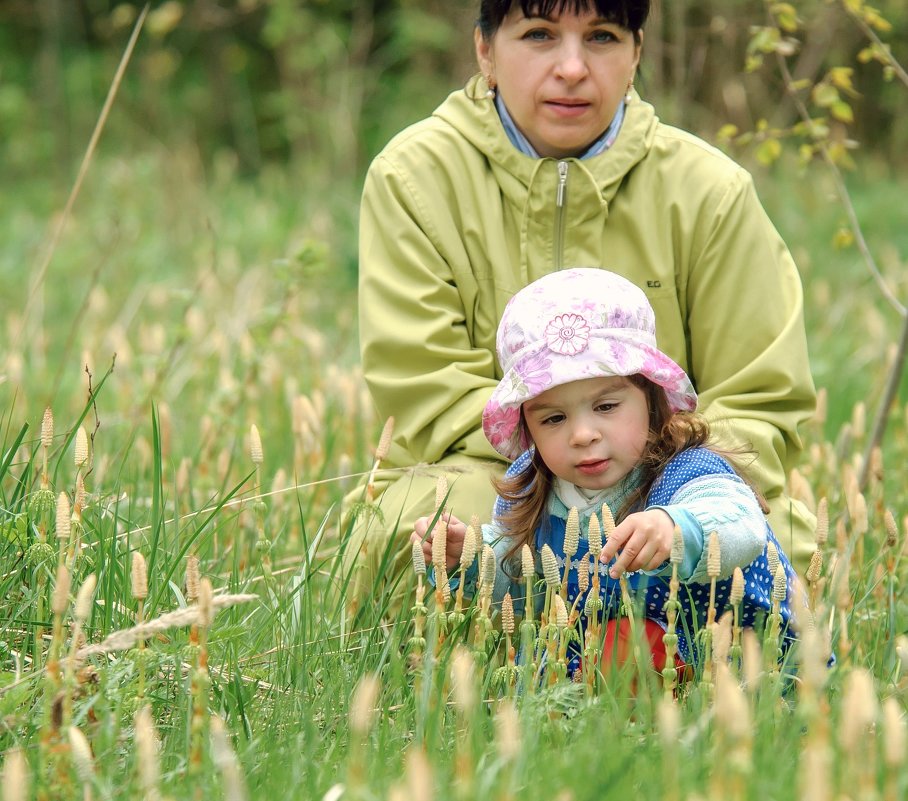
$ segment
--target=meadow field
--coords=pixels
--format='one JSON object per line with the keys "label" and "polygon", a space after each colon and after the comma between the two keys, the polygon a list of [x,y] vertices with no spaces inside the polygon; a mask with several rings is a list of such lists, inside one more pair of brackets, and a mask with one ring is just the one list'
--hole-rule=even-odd
{"label": "meadow field", "polygon": [[[908,482],[908,381],[902,378],[879,450],[867,448],[904,323],[852,247],[838,235],[846,220],[823,164],[801,168],[787,154],[770,168],[754,167],[759,192],[801,269],[813,372],[822,400],[817,418],[804,429],[805,453],[789,489],[820,514],[816,566],[805,585],[815,604],[802,647],[780,673],[772,644],[710,628],[715,661],[673,695],[657,674],[559,677],[560,658],[575,620],[503,621],[479,600],[414,599],[420,565],[400,579],[409,600],[399,609],[382,583],[369,598],[351,605],[341,561],[353,516],[389,524],[364,489],[386,421],[376,418],[358,368],[356,317],[356,175],[339,181],[308,160],[266,164],[250,175],[231,151],[150,136],[134,117],[98,146],[70,214],[63,214],[82,153],[60,166],[26,132],[11,136],[4,156],[0,214],[0,308],[0,744],[3,798],[448,799],[727,799],[896,800],[908,797]],[[905,181],[888,162],[865,153],[847,186],[886,285],[903,304],[908,300],[908,231],[904,217]],[[539,639],[554,668],[535,678],[513,660],[513,646]]]}

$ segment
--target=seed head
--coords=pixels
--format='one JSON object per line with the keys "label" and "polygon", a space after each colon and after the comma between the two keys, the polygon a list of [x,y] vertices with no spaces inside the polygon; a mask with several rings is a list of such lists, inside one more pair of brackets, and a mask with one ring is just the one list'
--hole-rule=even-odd
{"label": "seed head", "polygon": [[766,547],[767,553],[767,563],[770,574],[774,576],[777,568],[780,563],[778,551],[774,543],[770,541],[768,542]]}
{"label": "seed head", "polygon": [[440,569],[436,567],[436,584],[438,589],[441,593],[444,603],[447,604],[451,598],[451,592],[449,579],[446,568],[442,568]]}
{"label": "seed head", "polygon": [[729,600],[732,605],[737,605],[741,603],[743,599],[745,591],[745,581],[743,573],[740,567],[735,567],[732,577]]}
{"label": "seed head", "polygon": [[876,720],[878,708],[878,703],[872,676],[865,668],[857,667],[846,676],[843,693],[841,724],[839,734],[841,746],[846,753],[853,752],[858,746]]}
{"label": "seed head", "polygon": [[673,533],[673,538],[670,556],[670,562],[674,565],[679,565],[683,562],[684,554],[684,545],[683,536],[680,527],[675,525]]}
{"label": "seed head", "polygon": [[815,539],[818,548],[822,548],[828,540],[829,529],[828,506],[827,498],[823,497],[819,502],[817,510],[817,520],[815,532]]}
{"label": "seed head", "polygon": [[727,611],[722,616],[713,630],[713,661],[719,663],[724,663],[727,661],[732,639],[733,612]]}
{"label": "seed head", "polygon": [[868,512],[866,498],[863,493],[857,492],[854,497],[853,520],[852,519],[853,532],[855,536],[861,536],[867,533],[869,527],[868,518]]}
{"label": "seed head", "polygon": [[71,509],[69,499],[65,492],[61,492],[57,498],[55,532],[58,539],[65,540],[69,540],[71,532]]}
{"label": "seed head", "polygon": [[447,525],[443,518],[439,515],[437,520],[433,529],[432,542],[432,562],[436,569],[446,568],[446,549]]}
{"label": "seed head", "polygon": [[96,578],[94,573],[87,576],[80,587],[77,595],[74,607],[74,618],[80,625],[88,619],[91,609],[94,594],[96,586]]}
{"label": "seed head", "polygon": [[490,593],[494,585],[496,570],[496,560],[493,548],[485,543],[482,549],[481,575],[480,577],[483,590]]}
{"label": "seed head", "polygon": [[435,504],[434,508],[436,511],[442,508],[442,506],[449,492],[448,483],[445,475],[440,475],[436,481]]}
{"label": "seed head", "polygon": [[135,716],[135,735],[138,759],[138,767],[140,782],[146,798],[150,801],[156,801],[159,797],[158,785],[159,777],[158,742],[151,713],[149,706],[145,705],[140,708]]}
{"label": "seed head", "polygon": [[391,445],[395,421],[393,416],[388,417],[382,430],[378,445],[375,452],[375,457],[376,461],[381,461],[387,458]]}
{"label": "seed head", "polygon": [[825,424],[827,416],[828,400],[828,395],[825,387],[821,387],[817,392],[816,408],[814,414],[814,419],[821,428]]}
{"label": "seed head", "polygon": [[535,563],[533,555],[529,545],[525,543],[521,549],[522,576],[529,584],[535,579]]}
{"label": "seed head", "polygon": [[780,563],[776,568],[774,575],[772,597],[774,603],[783,603],[787,596],[787,576],[784,566]]}
{"label": "seed head", "polygon": [[417,541],[412,543],[412,562],[415,575],[426,575],[426,565],[425,558],[421,542]]}
{"label": "seed head", "polygon": [[560,587],[561,583],[557,561],[554,553],[548,544],[543,544],[541,551],[541,558],[544,577],[547,585],[552,588],[556,589]]}
{"label": "seed head", "polygon": [[496,745],[500,756],[506,762],[513,761],[519,755],[521,748],[520,724],[517,710],[512,700],[506,699],[499,706],[495,716]]}
{"label": "seed head", "polygon": [[716,721],[722,728],[729,739],[736,742],[747,739],[751,732],[751,723],[750,706],[738,682],[732,674],[726,661],[722,660],[716,664],[717,677],[716,684],[716,701],[713,708],[716,716]]}
{"label": "seed head", "polygon": [[193,603],[197,601],[199,597],[200,579],[199,558],[194,554],[189,554],[186,558],[185,576],[186,594],[188,603]]}
{"label": "seed head", "polygon": [[208,578],[202,578],[199,583],[198,610],[198,625],[203,628],[210,627],[213,617],[213,593],[212,586]]}
{"label": "seed head", "polygon": [[139,551],[133,551],[131,567],[131,587],[133,598],[140,600],[145,600],[148,595],[147,568],[145,559]]}
{"label": "seed head", "polygon": [[566,556],[573,557],[576,553],[578,549],[580,528],[579,523],[579,513],[577,507],[572,507],[567,517],[564,544],[564,551]]}
{"label": "seed head", "polygon": [[452,687],[454,703],[459,713],[465,717],[471,716],[476,704],[476,688],[475,663],[469,651],[462,646],[458,646],[452,659],[451,668]]}
{"label": "seed head", "polygon": [[94,780],[94,763],[90,744],[81,730],[74,726],[69,726],[68,735],[73,763],[80,780],[84,784],[88,784]]}
{"label": "seed head", "polygon": [[883,702],[883,756],[885,764],[890,768],[894,770],[905,764],[906,754],[906,742],[908,738],[905,720],[902,715],[899,703],[891,696]]}
{"label": "seed head", "polygon": [[891,510],[887,508],[884,514],[884,524],[886,532],[886,547],[893,548],[897,545],[898,539],[898,532],[896,522],[893,514]]}
{"label": "seed head", "polygon": [[553,597],[554,613],[555,621],[558,628],[563,629],[568,625],[568,611],[564,599],[559,595],[554,595]]}
{"label": "seed head", "polygon": [[54,429],[54,421],[51,407],[46,407],[43,417],[41,428],[41,442],[44,449],[49,449],[52,445]]}
{"label": "seed head", "polygon": [[816,507],[816,503],[813,492],[809,484],[802,474],[797,468],[793,468],[790,472],[789,477],[789,488],[791,497],[804,503],[808,508],[813,509]]}
{"label": "seed head", "polygon": [[415,745],[409,748],[405,760],[405,768],[407,791],[407,797],[412,801],[431,801],[434,797],[434,787],[430,763],[423,748]]}
{"label": "seed head", "polygon": [[822,568],[822,553],[818,548],[812,555],[811,560],[805,575],[806,578],[809,583],[814,584],[819,580]]}
{"label": "seed head", "polygon": [[63,563],[58,566],[55,584],[52,597],[51,609],[54,614],[62,615],[66,612],[69,602],[69,595],[71,584],[71,577],[68,569]]}
{"label": "seed head", "polygon": [[852,416],[851,425],[853,433],[856,439],[862,439],[866,432],[866,404],[862,401],[860,401],[854,406]]}
{"label": "seed head", "polygon": [[615,528],[615,522],[610,508],[607,504],[603,504],[602,507],[602,521],[601,519],[603,533],[606,540],[611,536]]}
{"label": "seed head", "polygon": [[502,624],[502,629],[504,633],[509,635],[514,633],[515,627],[513,601],[510,592],[507,592],[502,601],[502,612],[501,616]]}
{"label": "seed head", "polygon": [[360,738],[367,737],[372,727],[376,710],[376,705],[380,690],[379,678],[375,674],[369,673],[362,676],[354,691],[349,710],[349,719],[351,731]]}
{"label": "seed head", "polygon": [[250,428],[249,441],[250,453],[250,457],[253,464],[258,465],[263,464],[263,450],[262,443],[259,431],[256,425],[252,424]]}
{"label": "seed head", "polygon": [[595,560],[599,553],[602,549],[602,538],[601,529],[598,517],[595,513],[591,515],[588,526],[588,536],[589,550]]}
{"label": "seed head", "polygon": [[576,567],[578,580],[578,588],[580,593],[582,594],[586,593],[589,587],[590,581],[589,562],[586,554],[579,562]]}
{"label": "seed head", "polygon": [[707,568],[707,574],[711,579],[719,577],[721,570],[721,557],[718,532],[714,531],[710,533],[708,543]]}
{"label": "seed head", "polygon": [[29,786],[29,774],[27,762],[20,748],[16,747],[7,752],[3,768],[2,787],[4,801],[25,801],[30,797]]}
{"label": "seed head", "polygon": [[463,570],[468,569],[476,557],[478,542],[477,531],[472,524],[467,527],[464,538],[463,543],[460,560],[460,565]]}
{"label": "seed head", "polygon": [[80,468],[86,464],[88,460],[88,437],[83,427],[79,427],[76,433],[74,449],[74,462],[76,467]]}

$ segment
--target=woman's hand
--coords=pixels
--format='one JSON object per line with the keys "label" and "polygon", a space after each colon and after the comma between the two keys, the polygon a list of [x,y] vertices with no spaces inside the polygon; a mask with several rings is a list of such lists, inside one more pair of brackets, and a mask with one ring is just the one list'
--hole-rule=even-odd
{"label": "woman's hand", "polygon": [[[467,525],[451,514],[444,514],[439,522],[446,521],[447,525],[446,550],[446,566],[449,573],[459,564],[463,546]],[[422,547],[427,565],[432,565],[432,543],[434,531],[429,531],[429,527],[435,515],[418,518],[414,524],[414,530],[410,536],[411,543],[422,541]]]}
{"label": "woman's hand", "polygon": [[607,563],[618,554],[617,559],[610,569],[609,574],[613,579],[619,577],[622,572],[631,572],[642,569],[647,570],[656,569],[669,558],[673,541],[674,521],[666,512],[660,509],[655,509],[629,515],[614,531],[608,539],[599,556],[600,562]]}

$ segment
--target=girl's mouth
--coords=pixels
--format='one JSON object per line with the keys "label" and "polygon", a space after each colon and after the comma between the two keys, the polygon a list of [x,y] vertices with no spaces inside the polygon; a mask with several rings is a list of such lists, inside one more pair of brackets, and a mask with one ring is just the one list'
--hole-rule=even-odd
{"label": "girl's mouth", "polygon": [[592,460],[583,462],[577,465],[577,470],[585,475],[594,476],[606,472],[610,464],[610,459],[602,459],[600,460]]}

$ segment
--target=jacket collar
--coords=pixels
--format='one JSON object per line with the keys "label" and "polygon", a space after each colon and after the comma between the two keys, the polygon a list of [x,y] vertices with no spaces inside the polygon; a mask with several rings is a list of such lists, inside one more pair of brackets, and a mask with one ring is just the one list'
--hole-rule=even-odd
{"label": "jacket collar", "polygon": [[[485,97],[486,84],[480,75],[470,78],[464,89],[453,93],[433,112],[435,116],[451,125],[487,157],[504,192],[515,200],[524,196],[546,162],[555,163],[555,159],[534,159],[519,152],[512,144],[505,133],[493,100]],[[641,100],[635,93],[632,102],[628,105],[620,133],[612,147],[600,155],[586,160],[570,159],[572,171],[579,172],[595,185],[599,194],[606,203],[611,201],[626,174],[646,155],[652,145],[658,120],[651,105]]]}

